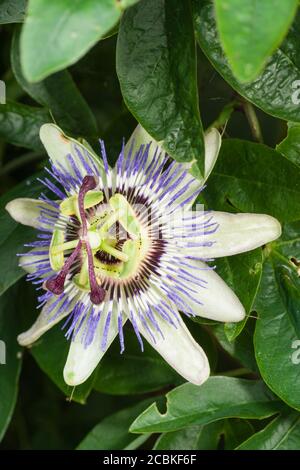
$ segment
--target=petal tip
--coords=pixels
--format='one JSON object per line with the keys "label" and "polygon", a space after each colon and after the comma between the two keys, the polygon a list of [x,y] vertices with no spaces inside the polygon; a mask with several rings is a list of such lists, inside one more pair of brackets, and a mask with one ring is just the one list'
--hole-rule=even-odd
{"label": "petal tip", "polygon": [[202,367],[198,370],[194,378],[189,381],[192,383],[198,386],[202,385],[208,379],[210,375],[210,368],[208,360],[206,356],[206,354],[204,358],[204,363]]}
{"label": "petal tip", "polygon": [[272,241],[277,239],[281,236],[282,232],[282,228],[280,222],[275,218],[271,216],[269,216],[270,224],[270,236],[273,236],[272,240],[269,241]]}
{"label": "petal tip", "polygon": [[24,202],[25,201],[30,200],[28,199],[21,198],[17,198],[10,201],[6,204],[5,209],[13,219],[17,222],[22,223],[21,219],[25,217],[22,216],[26,215],[26,212]]}
{"label": "petal tip", "polygon": [[75,368],[71,369],[69,367],[65,366],[63,373],[64,380],[67,385],[72,386],[74,387],[79,385],[86,381],[88,379],[89,375],[85,373],[80,373],[80,371]]}
{"label": "petal tip", "polygon": [[30,334],[29,336],[27,332],[26,332],[19,334],[17,337],[17,341],[20,346],[24,347],[28,347],[34,342],[31,339]]}

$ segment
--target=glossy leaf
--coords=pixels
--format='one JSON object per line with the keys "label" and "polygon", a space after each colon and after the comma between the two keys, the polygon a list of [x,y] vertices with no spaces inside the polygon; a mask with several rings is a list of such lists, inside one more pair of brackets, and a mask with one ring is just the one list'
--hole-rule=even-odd
{"label": "glossy leaf", "polygon": [[130,429],[133,432],[159,432],[174,431],[190,425],[205,424],[227,417],[236,417],[254,419],[260,419],[271,416],[277,412],[280,407],[279,401],[265,386],[262,382],[231,378],[218,376],[219,377],[211,377],[200,387],[188,383],[178,387],[170,392],[166,395],[167,403],[166,407],[166,412],[160,413],[155,402],[135,420]]}
{"label": "glossy leaf", "polygon": [[217,450],[220,446],[222,436],[224,442],[223,444],[226,450],[235,448],[238,442],[239,443],[248,437],[253,433],[253,429],[249,422],[245,420],[232,419],[231,419],[217,421],[203,426],[192,426],[176,431],[164,433],[159,437],[155,444],[154,449],[158,450]]}
{"label": "glossy leaf", "polygon": [[227,139],[223,142],[218,160],[209,181],[209,185],[204,194],[209,208],[216,210],[223,210],[229,203],[233,206],[235,211],[259,213],[264,213],[272,215],[280,221],[294,221],[300,219],[300,171],[299,167],[274,150],[264,145],[235,139]]}
{"label": "glossy leaf", "polygon": [[276,150],[282,154],[291,161],[298,166],[300,166],[300,124],[289,122],[288,125],[288,133],[285,139],[277,145]]}
{"label": "glossy leaf", "polygon": [[253,340],[253,336],[255,323],[255,319],[250,318],[240,334],[235,338],[229,340],[225,332],[224,326],[222,324],[212,325],[211,327],[213,332],[223,349],[231,356],[241,363],[241,365],[254,372],[257,373],[258,369],[255,358]]}
{"label": "glossy leaf", "polygon": [[0,104],[0,138],[7,142],[17,146],[19,146],[35,150],[39,150],[43,149],[42,145],[39,138],[39,130],[42,125],[47,122],[51,122],[51,118],[47,110],[43,108],[39,108],[17,103]]}
{"label": "glossy leaf", "polygon": [[282,259],[276,259],[276,263],[277,264],[273,263],[274,268],[277,282],[281,296],[282,301],[285,307],[291,322],[293,326],[298,337],[300,337],[300,280],[299,275],[297,271],[293,265],[289,261],[289,263]]}
{"label": "glossy leaf", "polygon": [[283,400],[290,406],[300,410],[300,369],[297,358],[297,342],[300,338],[297,333],[290,318],[285,300],[282,296],[276,273],[276,269],[281,261],[276,258],[275,254],[271,254],[264,266],[262,280],[255,307],[258,313],[254,338],[254,342],[256,358],[262,377],[268,386]]}
{"label": "glossy leaf", "polygon": [[133,450],[144,442],[148,437],[148,435],[143,435],[138,437],[134,434],[129,433],[129,427],[133,420],[151,403],[152,399],[147,399],[129,408],[124,409],[107,417],[92,429],[78,446],[78,450],[129,450]]}
{"label": "glossy leaf", "polygon": [[286,413],[277,417],[263,429],[252,436],[240,445],[236,450],[299,450],[300,444],[300,417],[299,413],[293,412]]}
{"label": "glossy leaf", "polygon": [[[262,263],[262,253],[261,249],[256,249],[256,250],[235,256],[223,258],[216,260],[216,269],[218,273],[233,290],[239,298],[245,309],[247,314],[251,312],[261,277]],[[229,323],[225,324],[225,331],[228,338],[231,341],[237,337],[242,331],[247,321],[247,316],[244,320],[238,323]]]}
{"label": "glossy leaf", "polygon": [[19,260],[16,253],[22,253],[28,250],[24,248],[24,244],[33,240],[35,235],[32,228],[23,226],[14,221],[5,209],[5,205],[10,201],[18,197],[30,197],[34,198],[38,197],[42,190],[42,185],[36,180],[37,174],[32,177],[27,179],[15,187],[0,198],[0,264],[4,269],[0,269],[0,295],[4,293],[7,289],[25,275],[25,271],[18,266]]}
{"label": "glossy leaf", "polygon": [[267,60],[280,44],[286,34],[295,15],[298,4],[298,0],[266,0],[258,3],[254,0],[215,0],[216,21],[222,45],[234,74],[239,81],[243,82],[247,82],[255,79],[262,70]]}
{"label": "glossy leaf", "polygon": [[[216,69],[228,83],[232,87],[241,95],[267,113],[282,119],[298,122],[300,121],[300,110],[298,97],[299,93],[299,72],[300,68],[299,53],[299,23],[300,19],[299,14],[296,18],[288,35],[280,47],[268,61],[263,73],[255,80],[249,84],[242,84],[236,79],[232,73],[222,49],[219,38],[216,26],[214,9],[212,0],[192,0],[196,37],[199,44],[203,51]],[[296,93],[296,100],[292,97]],[[248,48],[250,54],[252,48]]]}
{"label": "glossy leaf", "polygon": [[143,0],[126,12],[121,20],[118,38],[117,57],[117,70],[124,100],[130,111],[156,141],[161,141],[164,149],[174,158],[179,161],[194,163],[193,170],[203,174],[204,164],[204,149],[202,129],[199,113],[196,78],[196,63],[194,38],[192,30],[192,21],[189,1],[183,2],[179,0]]}
{"label": "glossy leaf", "polygon": [[159,450],[216,450],[223,430],[223,421],[218,421],[202,426],[193,426],[171,432],[163,433],[158,439],[155,444],[154,449]]}
{"label": "glossy leaf", "polygon": [[225,444],[224,446],[225,450],[232,450],[236,448],[241,442],[249,437],[253,434],[254,430],[253,426],[251,424],[248,420],[236,419],[232,420],[228,419],[224,421],[224,427],[223,431]]}
{"label": "glossy leaf", "polygon": [[41,105],[49,110],[55,121],[63,129],[65,133],[71,133],[77,137],[80,135],[88,137],[97,135],[97,128],[94,116],[73,80],[71,74],[66,70],[55,74],[38,83],[31,83],[27,81],[22,72],[20,61],[19,43],[20,37],[19,32],[17,29],[13,38],[11,53],[11,61],[13,72],[20,86],[34,99]]}
{"label": "glossy leaf", "polygon": [[0,0],[0,24],[15,23],[22,22],[24,19],[27,0]]}
{"label": "glossy leaf", "polygon": [[295,264],[300,258],[300,220],[290,223],[283,224],[282,229],[282,235],[279,239],[272,243],[272,249],[279,253],[289,260],[294,260]]}
{"label": "glossy leaf", "polygon": [[81,57],[109,31],[119,19],[122,9],[115,0],[87,0],[83,2],[70,0],[30,0],[26,19],[21,38],[21,62],[26,79],[33,82],[41,80],[53,73],[63,69],[74,63]]}
{"label": "glossy leaf", "polygon": [[21,368],[22,356],[20,348],[17,343],[16,338],[18,331],[19,310],[21,306],[20,297],[20,290],[19,286],[11,289],[0,297],[0,387],[0,441],[1,441],[10,422],[17,399],[18,385],[18,381]]}

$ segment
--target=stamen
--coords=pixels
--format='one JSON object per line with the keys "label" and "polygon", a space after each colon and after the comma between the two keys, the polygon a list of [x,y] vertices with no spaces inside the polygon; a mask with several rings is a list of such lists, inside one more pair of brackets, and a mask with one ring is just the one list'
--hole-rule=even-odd
{"label": "stamen", "polygon": [[125,262],[127,262],[129,259],[128,255],[110,245],[105,241],[102,241],[101,246],[101,250],[102,250],[111,255],[118,260]]}
{"label": "stamen", "polygon": [[106,294],[106,292],[102,287],[98,285],[95,274],[94,270],[93,255],[91,248],[88,242],[86,244],[86,248],[88,260],[88,271],[90,283],[91,292],[90,293],[90,298],[92,302],[93,303],[97,305],[101,303],[104,299]]}
{"label": "stamen", "polygon": [[55,255],[63,252],[70,249],[76,248],[77,245],[79,240],[77,239],[75,240],[71,240],[71,241],[60,244],[52,248],[52,253]]}

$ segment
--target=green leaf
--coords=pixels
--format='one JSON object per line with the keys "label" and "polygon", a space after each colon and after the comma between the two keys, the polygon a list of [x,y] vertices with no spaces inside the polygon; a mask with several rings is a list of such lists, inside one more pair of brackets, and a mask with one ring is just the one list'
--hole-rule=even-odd
{"label": "green leaf", "polygon": [[223,434],[224,432],[225,447],[224,445],[225,450],[232,450],[236,448],[242,441],[246,439],[254,433],[254,429],[250,422],[246,420],[238,419],[228,419],[224,421],[224,425]]}
{"label": "green leaf", "polygon": [[172,385],[176,385],[181,381],[177,373],[172,369],[168,365],[158,353],[148,344],[144,343],[144,352],[141,352],[136,336],[133,332],[125,328],[125,351],[121,356],[119,344],[115,341],[100,363],[94,387],[98,391],[115,395],[121,395],[145,393],[151,392]]}
{"label": "green leaf", "polygon": [[237,417],[251,419],[260,419],[265,418],[274,414],[280,409],[280,402],[265,386],[261,381],[253,381],[219,376],[217,377],[211,377],[200,387],[188,383],[180,386],[170,392],[166,395],[167,403],[167,407],[166,412],[162,413],[158,410],[156,403],[154,403],[135,420],[130,429],[133,432],[141,433],[148,432],[159,432],[174,431],[184,427],[199,424],[205,424],[228,417]]}
{"label": "green leaf", "polygon": [[286,412],[286,413],[277,417],[263,429],[252,436],[240,445],[236,450],[298,450],[300,446],[300,417],[299,413],[293,412]]}
{"label": "green leaf", "polygon": [[33,240],[35,231],[32,228],[23,226],[14,221],[5,209],[5,205],[10,201],[18,197],[27,197],[35,198],[39,196],[42,190],[42,184],[36,181],[37,175],[34,175],[13,188],[0,198],[0,264],[2,268],[0,271],[0,295],[4,293],[7,289],[25,275],[25,271],[18,266],[19,259],[16,254],[28,251],[23,245]]}
{"label": "green leaf", "polygon": [[37,150],[44,149],[39,138],[39,130],[42,125],[47,122],[52,122],[48,111],[42,108],[33,107],[17,103],[0,104],[0,138],[9,143],[30,149]]}
{"label": "green leaf", "polygon": [[276,150],[279,152],[291,161],[298,166],[300,166],[300,124],[291,122],[288,122],[288,133],[286,138],[276,146]]}
{"label": "green leaf", "polygon": [[159,437],[155,444],[154,449],[159,450],[218,450],[221,438],[223,435],[224,445],[225,449],[233,449],[242,441],[248,437],[253,433],[253,428],[249,422],[245,420],[233,419],[219,420],[203,426],[192,426],[176,431],[164,433]]}
{"label": "green leaf", "polygon": [[34,358],[39,366],[69,399],[77,402],[83,404],[85,403],[87,398],[92,390],[95,377],[95,373],[85,382],[81,385],[74,387],[68,386],[65,382],[63,376],[63,371],[66,361],[70,345],[70,341],[65,338],[62,328],[63,323],[59,323],[58,325],[53,327],[36,342],[30,350]]}
{"label": "green leaf", "polygon": [[254,327],[255,325],[253,319],[249,319],[246,325],[243,329],[239,336],[232,340],[228,340],[228,335],[225,334],[225,330],[223,325],[219,324],[211,326],[211,328],[217,339],[224,350],[230,355],[238,361],[245,367],[251,371],[257,373],[258,369],[255,358],[253,340]]}
{"label": "green leaf", "polygon": [[272,243],[271,248],[282,255],[289,260],[293,260],[297,262],[297,259],[300,259],[300,220],[290,223],[286,223],[282,225],[282,235],[279,239]]}
{"label": "green leaf", "polygon": [[[260,281],[262,269],[262,249],[257,249],[252,251],[235,256],[223,258],[216,260],[216,270],[229,286],[236,294],[245,308],[247,315],[252,311],[253,304]],[[244,320],[238,323],[228,323],[224,326],[227,337],[231,341],[237,337],[242,331],[249,317],[247,316]]]}
{"label": "green leaf", "polygon": [[[233,88],[240,94],[267,113],[285,120],[299,122],[300,120],[299,93],[299,81],[300,68],[299,33],[300,15],[297,16],[285,40],[280,47],[268,61],[263,73],[256,80],[249,84],[241,84],[233,75],[221,47],[218,33],[215,22],[215,14],[212,0],[192,0],[193,11],[194,15],[194,24],[197,41],[205,54],[218,72],[229,84]],[[248,51],[250,55],[254,43],[259,42],[255,39]],[[236,35],[236,31],[232,31],[232,37]],[[252,30],[255,26],[256,20],[252,25]],[[270,24],[274,23],[272,18]]]}
{"label": "green leaf", "polygon": [[293,326],[298,337],[300,338],[300,280],[299,275],[296,270],[294,266],[290,263],[285,262],[281,257],[274,266],[277,283],[279,288],[279,292],[283,303],[289,316],[291,322]]}
{"label": "green leaf", "polygon": [[203,174],[204,162],[204,148],[202,127],[199,114],[196,75],[196,65],[195,48],[190,7],[190,1],[172,0],[142,0],[124,14],[121,21],[118,38],[117,55],[117,70],[124,100],[130,111],[154,139],[161,142],[164,149],[175,159],[182,162],[194,162],[193,170]]}
{"label": "green leaf", "polygon": [[148,439],[148,435],[138,436],[129,433],[129,429],[130,425],[137,416],[152,402],[151,398],[138,403],[137,405],[119,411],[105,418],[91,430],[79,445],[77,449],[80,450],[132,450],[136,448]]}
{"label": "green leaf", "polygon": [[27,80],[33,82],[41,80],[53,73],[63,69],[74,63],[80,58],[115,25],[119,18],[122,10],[116,0],[84,0],[51,0],[30,0],[26,19],[21,36],[21,61],[24,74]]}
{"label": "green leaf", "polygon": [[284,401],[290,406],[300,410],[300,368],[296,356],[297,354],[297,340],[299,337],[296,332],[287,309],[287,305],[282,296],[276,273],[276,269],[281,263],[285,261],[285,258],[279,258],[273,251],[270,256],[264,264],[263,275],[255,307],[258,313],[254,338],[255,353],[260,372],[264,380],[271,389]]}
{"label": "green leaf", "polygon": [[244,82],[253,80],[262,70],[267,60],[280,44],[284,38],[295,15],[299,0],[265,0],[262,2],[256,2],[256,0],[215,0],[215,4],[216,20],[222,45],[234,74],[239,81]]}
{"label": "green leaf", "polygon": [[25,16],[25,12],[27,0],[0,0],[0,24],[15,23],[22,22]]}
{"label": "green leaf", "polygon": [[55,121],[66,133],[70,133],[76,136],[82,135],[88,137],[97,135],[97,127],[94,116],[74,82],[71,75],[68,71],[62,71],[38,83],[31,83],[27,81],[22,72],[20,61],[19,43],[20,37],[18,28],[13,37],[11,52],[11,61],[13,72],[20,86],[34,99],[40,104],[49,110]]}
{"label": "green leaf", "polygon": [[0,441],[1,441],[10,422],[16,402],[18,389],[18,381],[21,368],[21,360],[22,356],[18,345],[16,339],[18,331],[18,326],[19,312],[21,305],[20,299],[22,296],[22,290],[17,286],[11,289],[4,295],[0,299],[0,389]]}
{"label": "green leaf", "polygon": [[218,421],[202,426],[192,426],[176,431],[164,433],[159,437],[155,444],[154,449],[159,450],[216,450],[223,430],[224,422],[222,421]]}
{"label": "green leaf", "polygon": [[230,203],[236,211],[270,214],[282,221],[294,221],[300,219],[300,168],[276,151],[264,145],[235,139],[227,139],[223,142],[218,160],[209,181],[208,187],[204,194],[209,208],[216,210],[227,210]]}

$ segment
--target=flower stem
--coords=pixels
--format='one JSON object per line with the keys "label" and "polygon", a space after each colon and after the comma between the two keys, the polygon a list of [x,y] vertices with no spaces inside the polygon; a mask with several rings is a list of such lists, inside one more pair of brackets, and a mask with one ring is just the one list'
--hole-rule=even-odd
{"label": "flower stem", "polygon": [[263,138],[259,121],[256,114],[255,110],[253,106],[249,101],[243,100],[242,101],[242,106],[250,127],[252,135],[255,140],[260,143],[263,143]]}
{"label": "flower stem", "polygon": [[215,375],[220,375],[228,377],[237,377],[245,375],[253,374],[253,372],[246,368],[239,368],[224,372]]}
{"label": "flower stem", "polygon": [[208,131],[212,128],[216,128],[221,131],[224,132],[228,122],[232,114],[236,109],[240,109],[240,102],[237,100],[233,100],[225,105],[224,107],[215,121],[209,126]]}

